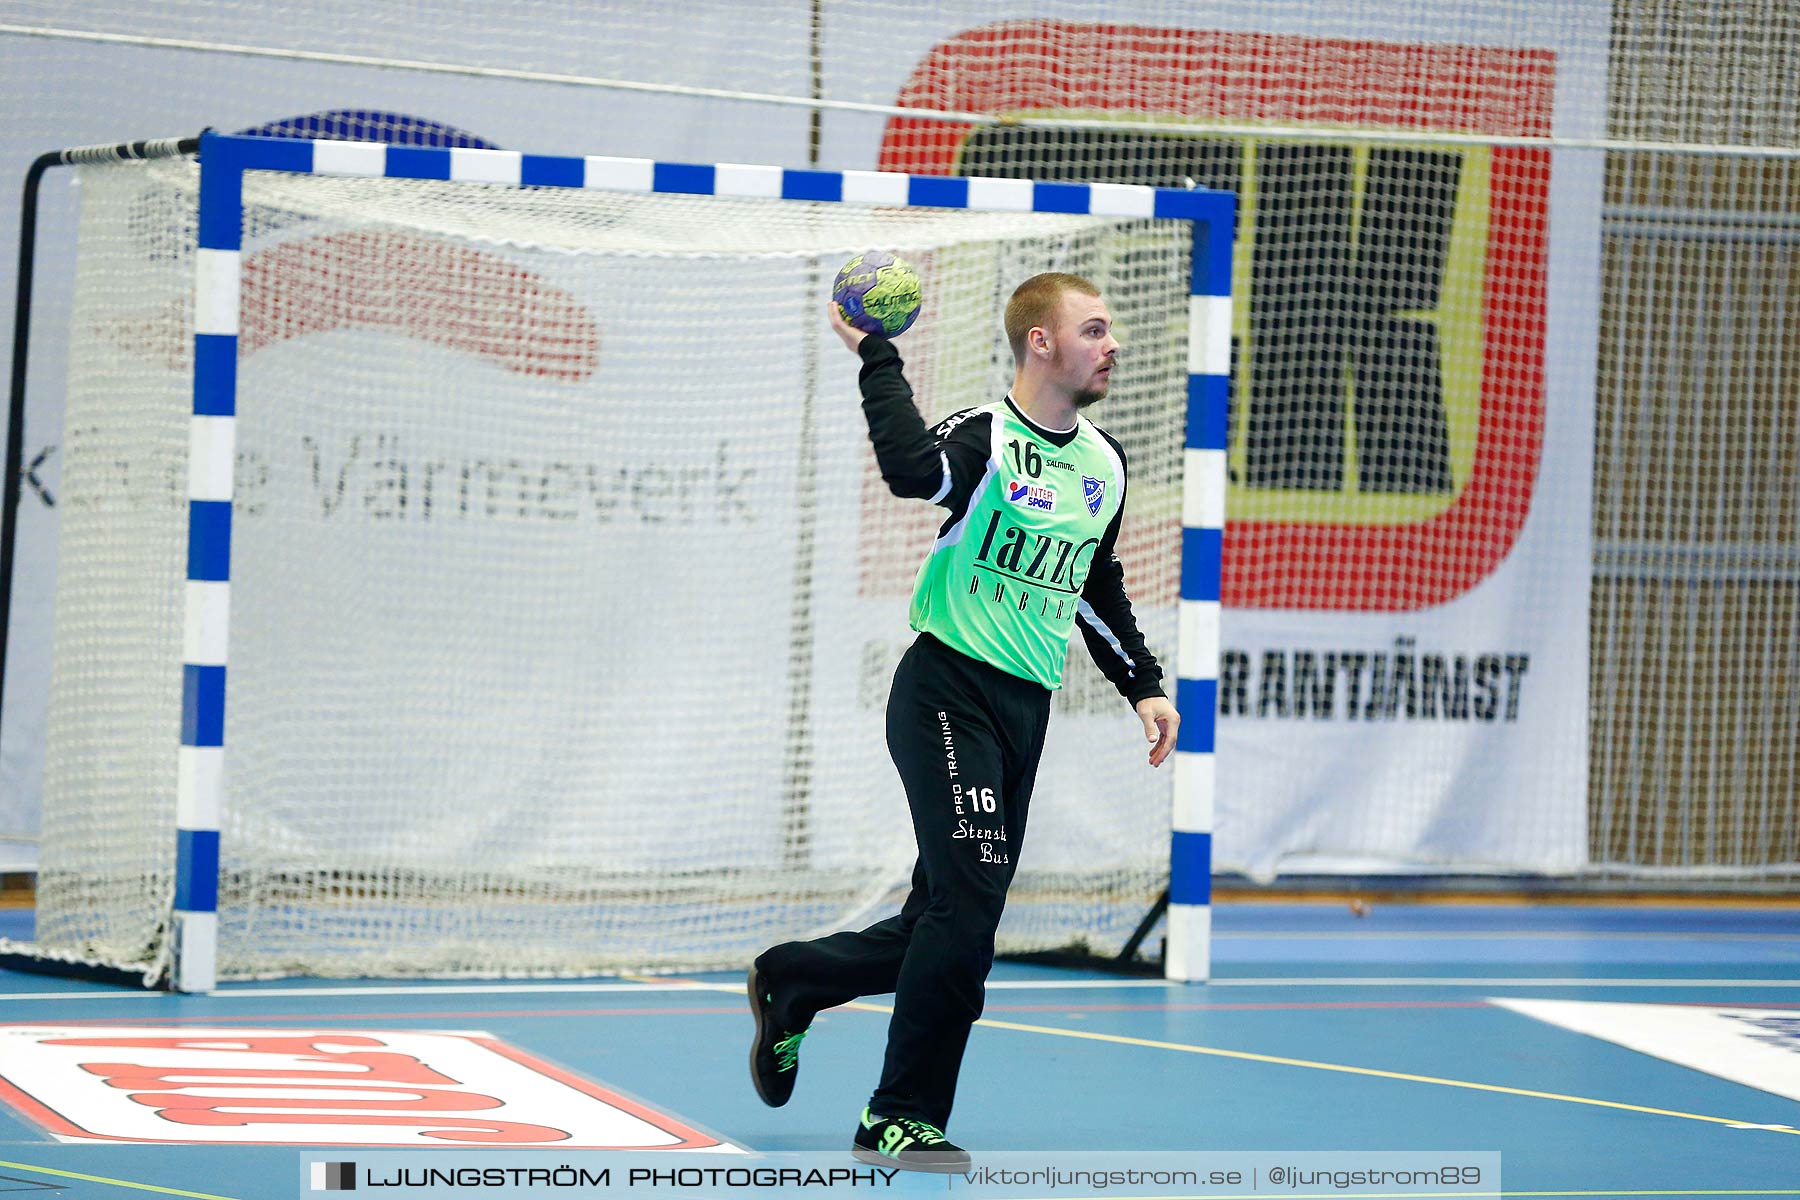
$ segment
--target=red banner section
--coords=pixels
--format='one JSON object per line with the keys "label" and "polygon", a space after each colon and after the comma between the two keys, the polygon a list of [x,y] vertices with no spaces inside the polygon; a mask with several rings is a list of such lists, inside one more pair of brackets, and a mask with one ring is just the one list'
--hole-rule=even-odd
{"label": "red banner section", "polygon": [[[1549,135],[1556,64],[1551,51],[1023,20],[971,30],[943,41],[920,62],[896,101],[904,107],[1019,115],[1111,113],[1319,127],[1321,143],[1343,126],[1506,136]],[[1470,590],[1496,568],[1514,547],[1530,508],[1545,432],[1545,292],[1548,239],[1549,152],[1541,149],[1493,148],[1491,153],[1480,340],[1479,416],[1470,470],[1443,511],[1408,524],[1229,519],[1224,542],[1223,601],[1233,607],[1400,611],[1439,605]],[[881,169],[922,174],[957,174],[974,126],[897,116],[886,125],[879,162]]]}

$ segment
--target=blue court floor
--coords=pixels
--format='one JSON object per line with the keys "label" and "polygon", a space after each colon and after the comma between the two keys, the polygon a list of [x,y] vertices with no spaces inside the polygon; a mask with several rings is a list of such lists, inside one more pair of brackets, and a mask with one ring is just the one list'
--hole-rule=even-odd
{"label": "blue court floor", "polygon": [[[950,1135],[979,1154],[982,1150],[1499,1151],[1505,1196],[1800,1196],[1800,909],[1385,904],[1358,918],[1341,903],[1225,904],[1217,907],[1213,982],[1197,986],[1002,963],[991,978],[986,1015],[972,1037]],[[507,1047],[508,1058],[693,1136],[750,1151],[844,1151],[880,1065],[887,1014],[880,999],[822,1014],[804,1045],[795,1099],[779,1111],[762,1106],[749,1086],[745,1066],[750,1027],[739,974],[535,983],[398,983],[295,980],[229,987],[206,997],[134,992],[0,971],[0,1038],[48,1026],[106,1043],[54,1064],[20,1040],[0,1041],[0,1190],[96,1198],[153,1192],[240,1198],[295,1197],[299,1147],[65,1139],[119,1117],[109,1136],[141,1136],[157,1105],[142,1089],[182,1094],[179,1078],[132,1085],[116,1059],[143,1062],[133,1034],[178,1038],[183,1030],[361,1034],[450,1031]]]}

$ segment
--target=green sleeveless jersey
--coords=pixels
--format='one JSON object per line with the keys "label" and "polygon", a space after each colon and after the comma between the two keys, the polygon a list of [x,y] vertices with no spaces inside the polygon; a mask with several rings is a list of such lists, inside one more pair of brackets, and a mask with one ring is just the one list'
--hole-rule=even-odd
{"label": "green sleeveless jersey", "polygon": [[910,624],[962,652],[1051,689],[1060,687],[1066,654],[1093,561],[1122,504],[1125,468],[1121,456],[1087,418],[1078,418],[1072,439],[1058,446],[1039,427],[1024,420],[1011,403],[1003,401],[974,411],[989,420],[968,422],[973,435],[985,428],[989,440],[987,468],[957,520],[941,533],[918,573],[911,603]]}

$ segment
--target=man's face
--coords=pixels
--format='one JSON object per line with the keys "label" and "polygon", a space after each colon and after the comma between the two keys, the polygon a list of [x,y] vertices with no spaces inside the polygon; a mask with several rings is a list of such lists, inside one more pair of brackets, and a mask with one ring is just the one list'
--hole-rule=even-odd
{"label": "man's face", "polygon": [[1119,345],[1112,335],[1112,315],[1101,298],[1067,290],[1061,298],[1051,332],[1053,351],[1051,363],[1056,381],[1068,390],[1077,408],[1085,408],[1107,395]]}

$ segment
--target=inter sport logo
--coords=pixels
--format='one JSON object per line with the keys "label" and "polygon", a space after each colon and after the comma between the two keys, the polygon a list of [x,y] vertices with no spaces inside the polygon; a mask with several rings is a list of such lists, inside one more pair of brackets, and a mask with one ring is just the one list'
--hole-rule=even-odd
{"label": "inter sport logo", "polygon": [[1055,512],[1056,494],[1050,487],[1014,480],[1007,483],[1007,498],[1009,502],[1022,505],[1035,510],[1046,512]]}

